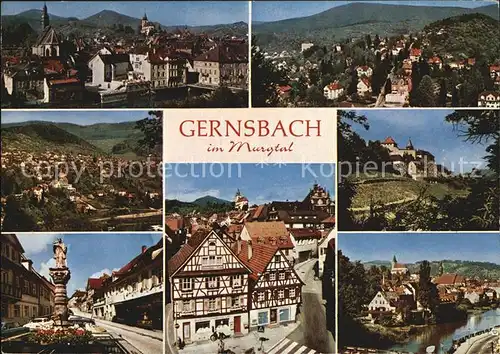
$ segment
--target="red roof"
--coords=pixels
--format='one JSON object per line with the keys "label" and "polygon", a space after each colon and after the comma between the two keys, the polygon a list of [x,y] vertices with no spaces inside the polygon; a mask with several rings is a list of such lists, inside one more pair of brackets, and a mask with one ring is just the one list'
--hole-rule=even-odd
{"label": "red roof", "polygon": [[490,65],[489,68],[490,72],[499,72],[500,70],[500,65]]}
{"label": "red roof", "polygon": [[330,216],[325,219],[321,221],[323,222],[321,223],[330,223],[334,224],[336,223],[336,219],[335,216]]}
{"label": "red roof", "polygon": [[360,70],[366,71],[370,68],[369,67],[365,65],[366,66],[358,66],[357,69],[362,69]]}
{"label": "red roof", "polygon": [[182,218],[170,218],[166,219],[166,224],[171,230],[175,232],[182,228],[184,223]]}
{"label": "red roof", "polygon": [[87,289],[92,289],[97,290],[101,288],[103,284],[104,281],[108,278],[109,278],[109,275],[105,274],[104,274],[99,278],[88,278],[87,287]]}
{"label": "red roof", "polygon": [[292,88],[292,87],[288,85],[283,85],[285,86],[278,86],[278,91],[282,92],[280,93],[285,93],[291,90]]}
{"label": "red roof", "polygon": [[462,276],[455,273],[450,273],[452,274],[444,274],[440,276],[434,280],[434,283],[438,285],[452,285],[456,284],[465,283],[465,277]]}
{"label": "red roof", "polygon": [[259,243],[271,245],[279,247],[281,249],[290,249],[294,247],[294,246],[291,240],[290,235],[283,221],[271,221],[267,222],[250,222],[245,224],[245,227],[249,235],[255,244]]}
{"label": "red roof", "polygon": [[396,144],[395,140],[391,137],[390,136],[388,137],[381,143],[386,144]]}
{"label": "red roof", "polygon": [[296,240],[297,239],[302,239],[309,238],[320,239],[322,235],[321,236],[321,231],[314,229],[300,228],[296,228],[298,229],[291,229],[290,232]]}
{"label": "red roof", "polygon": [[406,268],[406,265],[405,265],[401,263],[395,263],[393,267],[393,269],[398,268]]}
{"label": "red roof", "polygon": [[434,57],[428,59],[428,63],[435,64],[437,64],[441,63],[441,59],[438,57],[434,56]]}
{"label": "red roof", "polygon": [[[278,250],[277,246],[273,246],[264,244],[256,244],[250,243],[246,241],[241,241],[241,250],[238,256],[241,261],[252,270],[252,274],[249,275],[252,279],[256,280],[259,278],[260,274],[264,272],[267,266],[274,256]],[[252,250],[252,256],[250,260],[248,260],[248,252],[250,246]],[[237,251],[237,246],[235,243],[233,251]]]}
{"label": "red roof", "polygon": [[337,82],[335,82],[330,84],[326,87],[330,90],[337,90],[342,89],[342,86]]}
{"label": "red roof", "polygon": [[411,56],[420,56],[422,52],[422,50],[418,48],[411,48],[410,53]]}
{"label": "red roof", "polygon": [[179,269],[185,261],[187,261],[196,248],[204,241],[209,234],[209,231],[205,229],[200,229],[194,232],[187,242],[168,262],[168,272],[170,276]]}
{"label": "red roof", "polygon": [[48,59],[44,61],[43,65],[44,69],[60,73],[64,70],[64,65],[60,60],[54,59]]}
{"label": "red roof", "polygon": [[266,205],[259,205],[255,211],[253,215],[253,218],[257,219],[261,214],[265,206]]}

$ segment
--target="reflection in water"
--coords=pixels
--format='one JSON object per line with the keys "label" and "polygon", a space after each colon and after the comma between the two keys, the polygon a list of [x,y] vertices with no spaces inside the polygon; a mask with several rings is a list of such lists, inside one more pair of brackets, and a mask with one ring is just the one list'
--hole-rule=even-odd
{"label": "reflection in water", "polygon": [[490,328],[496,325],[500,325],[500,309],[486,311],[485,313],[472,315],[465,321],[430,326],[423,332],[412,337],[411,341],[405,344],[397,345],[390,348],[390,350],[411,352],[416,353],[425,353],[425,348],[431,345],[435,345],[438,354],[444,354],[451,347],[453,339],[457,339],[474,332]]}

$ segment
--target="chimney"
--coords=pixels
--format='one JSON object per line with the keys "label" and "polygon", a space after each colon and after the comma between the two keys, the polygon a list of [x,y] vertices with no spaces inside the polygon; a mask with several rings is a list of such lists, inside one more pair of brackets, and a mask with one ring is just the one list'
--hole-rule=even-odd
{"label": "chimney", "polygon": [[247,248],[248,258],[249,262],[251,260],[253,255],[253,251],[251,241],[247,241]]}
{"label": "chimney", "polygon": [[142,245],[141,249],[141,253],[147,252],[146,251],[148,247],[144,245]]}

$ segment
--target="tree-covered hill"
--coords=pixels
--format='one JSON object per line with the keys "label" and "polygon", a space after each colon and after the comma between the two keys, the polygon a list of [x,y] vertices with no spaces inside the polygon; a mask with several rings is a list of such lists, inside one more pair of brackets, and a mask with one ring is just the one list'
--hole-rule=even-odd
{"label": "tree-covered hill", "polygon": [[487,62],[492,63],[499,59],[500,48],[500,44],[498,40],[492,40],[492,38],[500,38],[500,29],[498,21],[491,17],[483,14],[476,13],[457,16],[434,22],[424,27],[423,31],[427,33],[427,37],[430,41],[431,49],[438,53],[448,53],[458,57],[462,56],[463,58],[472,57],[476,58],[481,57],[485,58]]}
{"label": "tree-covered hill", "polygon": [[27,126],[35,124],[38,126],[51,125],[63,130],[63,131],[76,136],[91,144],[106,153],[117,155],[141,155],[137,148],[137,141],[142,138],[143,134],[136,126],[137,122],[133,121],[114,123],[100,123],[88,125],[80,125],[72,123],[64,123],[40,121],[30,121],[19,123],[3,124],[1,129]]}
{"label": "tree-covered hill", "polygon": [[458,7],[449,7],[413,6],[353,2],[346,5],[338,6],[314,15],[277,21],[254,24],[252,31],[256,36],[258,43],[265,48],[276,49],[293,49],[298,50],[301,42],[312,41],[319,45],[325,45],[329,43],[342,41],[348,38],[363,37],[367,34],[386,36],[404,34],[421,30],[425,26],[433,22],[450,17],[466,14],[478,13],[487,15],[498,20],[498,5],[490,5],[471,9]]}
{"label": "tree-covered hill", "polygon": [[2,144],[10,150],[15,149],[23,150],[42,151],[50,150],[64,152],[87,153],[91,154],[96,153],[104,154],[101,150],[87,141],[52,124],[45,124],[34,123],[26,125],[20,126],[2,127]]}

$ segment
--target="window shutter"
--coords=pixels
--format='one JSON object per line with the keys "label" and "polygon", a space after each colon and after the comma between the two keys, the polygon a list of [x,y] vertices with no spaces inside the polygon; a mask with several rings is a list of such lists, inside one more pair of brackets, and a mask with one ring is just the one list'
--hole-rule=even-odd
{"label": "window shutter", "polygon": [[265,276],[265,280],[268,281],[269,281],[269,273],[266,273]]}
{"label": "window shutter", "polygon": [[220,288],[220,279],[221,278],[217,277],[217,288]]}
{"label": "window shutter", "polygon": [[285,298],[289,298],[289,289],[285,289],[284,292],[284,296]]}
{"label": "window shutter", "polygon": [[196,311],[196,305],[195,300],[190,300],[190,311]]}
{"label": "window shutter", "polygon": [[231,308],[232,306],[232,299],[229,295],[227,298],[226,296],[226,306],[227,308]]}
{"label": "window shutter", "polygon": [[203,301],[204,311],[207,311],[209,307],[209,301],[208,299],[204,299]]}
{"label": "window shutter", "polygon": [[234,277],[230,276],[230,285],[232,289],[233,287],[233,278]]}
{"label": "window shutter", "polygon": [[176,310],[176,312],[182,312],[183,308],[183,302],[182,300],[178,300],[178,302],[177,300],[175,304]]}
{"label": "window shutter", "polygon": [[216,298],[216,309],[220,309],[221,307],[221,298]]}
{"label": "window shutter", "polygon": [[205,278],[205,288],[207,288],[208,290],[209,286],[209,278]]}

